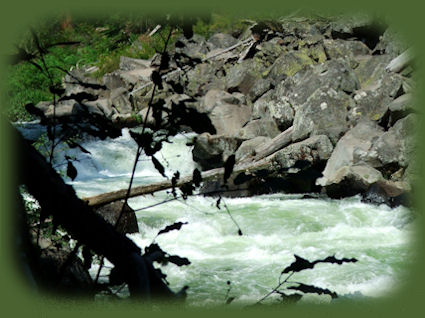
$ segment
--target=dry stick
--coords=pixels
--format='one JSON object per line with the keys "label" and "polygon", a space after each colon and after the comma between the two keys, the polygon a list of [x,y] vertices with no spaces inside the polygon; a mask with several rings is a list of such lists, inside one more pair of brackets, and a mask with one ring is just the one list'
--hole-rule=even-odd
{"label": "dry stick", "polygon": [[[135,173],[139,159],[143,149],[139,144],[136,153],[135,160],[133,166],[129,184],[123,205],[122,206],[120,213],[114,225],[114,229],[116,229],[124,213],[125,208],[128,202],[130,195]],[[150,100],[148,104],[148,109],[145,117],[141,134],[143,135],[146,127],[147,121],[154,97],[157,84],[154,84]],[[104,256],[102,256],[100,264],[95,280],[96,285],[100,276],[100,273],[103,267],[104,260]],[[162,54],[166,53],[167,46],[171,36],[172,32],[172,28],[170,28],[168,36],[165,42],[164,47]]]}

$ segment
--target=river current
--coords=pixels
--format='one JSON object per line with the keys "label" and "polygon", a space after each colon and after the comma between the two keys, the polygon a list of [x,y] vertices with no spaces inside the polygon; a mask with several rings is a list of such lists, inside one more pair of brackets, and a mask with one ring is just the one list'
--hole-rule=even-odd
{"label": "river current", "polygon": [[[188,258],[192,264],[180,267],[171,264],[161,267],[172,289],[176,291],[187,284],[187,304],[197,306],[221,305],[230,297],[235,297],[230,306],[254,304],[276,286],[282,270],[294,261],[294,254],[311,261],[333,255],[339,258],[356,258],[359,262],[340,264],[317,264],[315,268],[296,273],[290,280],[332,290],[342,297],[356,298],[385,296],[393,292],[406,277],[415,254],[413,247],[415,222],[411,211],[404,207],[390,208],[384,205],[378,206],[362,203],[359,196],[338,200],[321,197],[302,199],[302,195],[276,194],[256,196],[248,198],[223,198],[220,210],[216,206],[216,198],[197,196],[176,200],[149,208],[145,208],[173,197],[170,193],[163,191],[152,195],[129,199],[130,206],[136,210],[140,233],[127,235],[143,248],[154,241],[166,252]],[[73,163],[79,173],[74,181],[65,180],[73,186],[80,198],[120,189],[127,188],[137,146],[129,135],[128,130],[124,128],[122,137],[103,141],[87,138],[80,144],[92,154],[88,155],[76,149],[67,150],[66,154],[79,159]],[[166,168],[166,173],[170,178],[177,169],[182,177],[191,173],[196,166],[192,159],[190,147],[185,145],[191,136],[182,134],[175,137],[172,143],[166,143],[156,157]],[[143,156],[136,172],[135,185],[147,184],[165,179],[155,170],[149,159]],[[186,222],[179,231],[172,231],[156,237],[159,230],[177,221]],[[329,302],[330,296],[305,296],[302,301]],[[238,235],[238,229],[223,206],[226,206],[242,231],[242,236]],[[268,302],[278,302],[279,294],[268,298]],[[63,153],[57,157],[57,163],[63,161]],[[94,264],[90,272],[95,275],[97,268]]]}

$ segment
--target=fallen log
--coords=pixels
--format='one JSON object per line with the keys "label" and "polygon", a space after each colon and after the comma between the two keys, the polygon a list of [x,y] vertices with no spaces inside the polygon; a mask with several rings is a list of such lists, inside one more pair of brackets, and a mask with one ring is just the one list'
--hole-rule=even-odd
{"label": "fallen log", "polygon": [[[122,189],[120,190],[114,191],[90,197],[83,198],[82,200],[87,202],[90,207],[98,206],[126,198],[127,189]],[[174,185],[168,180],[147,185],[135,187],[132,188],[129,197],[134,197],[148,194],[152,194],[159,191],[169,189]],[[265,158],[256,162],[243,163],[236,165],[233,170],[233,173],[238,173],[245,172],[250,173],[269,167],[269,158]],[[210,170],[201,173],[203,181],[209,181],[216,180],[223,177],[224,173],[224,168],[218,168]],[[192,182],[192,176],[185,176],[177,181],[176,187],[180,187],[188,183]]]}
{"label": "fallen log", "polygon": [[399,73],[409,65],[411,64],[414,58],[414,55],[411,48],[410,48],[392,60],[390,62],[386,67],[386,70],[392,72]]}

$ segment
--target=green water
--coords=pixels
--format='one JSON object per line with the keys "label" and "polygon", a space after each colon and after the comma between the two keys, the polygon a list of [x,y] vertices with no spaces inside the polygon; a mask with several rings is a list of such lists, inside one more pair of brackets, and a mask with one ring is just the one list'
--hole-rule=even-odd
{"label": "green water", "polygon": [[[157,237],[156,241],[166,252],[188,258],[192,264],[188,266],[178,267],[172,264],[162,267],[173,291],[188,285],[188,303],[197,306],[224,304],[228,287],[226,281],[232,282],[229,296],[235,297],[232,306],[253,304],[276,286],[281,271],[294,261],[294,253],[311,261],[333,255],[337,257],[356,258],[359,262],[340,265],[330,264],[318,264],[315,268],[295,274],[290,280],[330,289],[341,295],[360,295],[378,297],[394,291],[406,275],[414,253],[410,247],[413,241],[412,213],[407,209],[402,207],[391,209],[385,206],[374,206],[361,203],[358,197],[341,200],[319,199],[305,199],[292,195],[278,194],[235,199],[223,199],[244,234],[238,235],[236,226],[224,209],[218,210],[215,206],[216,198],[191,197],[185,202],[172,202],[138,212],[140,233],[129,236],[141,247],[149,245],[160,229],[176,221],[188,222],[181,230],[167,233]],[[161,200],[167,195],[163,193],[155,197],[132,199],[130,204],[136,209]],[[321,296],[313,301],[330,301],[330,296]],[[265,301],[274,302],[280,298],[277,294]]]}
{"label": "green water", "polygon": [[[231,281],[231,289],[228,296],[236,298],[230,306],[243,306],[255,303],[276,286],[282,270],[294,261],[294,254],[312,261],[334,255],[339,258],[356,258],[359,262],[340,265],[328,264],[318,264],[315,268],[295,274],[290,280],[329,289],[347,297],[379,297],[390,294],[404,280],[415,257],[415,252],[412,248],[415,222],[411,211],[402,207],[391,209],[386,206],[375,206],[361,203],[359,197],[336,200],[322,198],[304,199],[296,195],[275,194],[248,198],[224,199],[220,210],[216,208],[216,199],[199,196],[190,197],[187,201],[173,201],[137,212],[140,233],[129,236],[143,249],[152,242],[159,230],[177,221],[188,222],[180,231],[173,231],[160,236],[155,240],[165,252],[189,258],[190,266],[178,267],[172,264],[162,267],[173,290],[177,291],[185,285],[189,286],[187,304],[195,306],[224,305],[228,288],[227,281]],[[92,154],[70,153],[83,160],[75,163],[79,175],[72,184],[80,196],[88,196],[127,187],[136,147],[127,130],[123,130],[123,136],[114,140],[101,141],[89,139],[82,144]],[[169,177],[178,169],[182,175],[191,174],[195,165],[191,157],[191,149],[185,146],[188,136],[179,136],[170,144],[165,144],[160,154],[155,155],[163,164]],[[163,179],[145,157],[141,159],[136,174],[135,185],[146,184]],[[131,199],[129,203],[136,210],[173,197],[164,191],[155,195]],[[305,301],[330,302],[330,296],[304,297]],[[244,234],[239,236],[237,227],[225,210],[224,202]],[[265,299],[267,303],[279,301],[279,295]],[[91,272],[95,274],[97,268],[93,265]],[[121,295],[126,297],[127,291],[123,290]]]}

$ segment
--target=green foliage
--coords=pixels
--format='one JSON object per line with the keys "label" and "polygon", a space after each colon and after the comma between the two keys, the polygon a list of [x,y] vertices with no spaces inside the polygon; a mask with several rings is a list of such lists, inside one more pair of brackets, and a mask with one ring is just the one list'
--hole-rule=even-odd
{"label": "green foliage", "polygon": [[[121,56],[145,59],[149,59],[157,52],[162,51],[164,43],[163,37],[168,33],[169,28],[162,23],[145,17],[113,15],[90,20],[82,18],[76,19],[65,16],[58,16],[42,22],[36,28],[35,32],[42,45],[47,45],[60,42],[76,41],[80,44],[68,45],[61,45],[50,47],[44,56],[47,67],[51,73],[54,83],[61,83],[65,74],[59,68],[67,70],[76,66],[97,66],[99,70],[92,75],[99,79],[105,74],[118,69]],[[29,63],[22,62],[9,67],[7,93],[9,105],[7,113],[11,121],[26,121],[35,119],[25,111],[24,105],[31,102],[35,104],[41,101],[52,100],[52,95],[49,91],[50,82],[48,76]],[[199,19],[193,28],[194,32],[204,36],[207,38],[217,32],[228,32],[237,36],[247,27],[242,21],[230,16],[212,14],[207,22]],[[37,44],[29,30],[16,45],[31,53],[37,53]],[[177,29],[172,35],[168,47],[172,47],[182,30]],[[147,33],[154,28],[158,22],[164,27],[150,38]],[[35,59],[36,64],[43,65],[41,59]]]}
{"label": "green foliage", "polygon": [[247,26],[242,20],[230,15],[226,15],[212,14],[210,20],[206,21],[202,19],[198,19],[196,23],[193,27],[194,33],[204,36],[207,40],[212,34],[220,32],[227,33],[231,34],[236,37],[240,35],[245,30]]}

